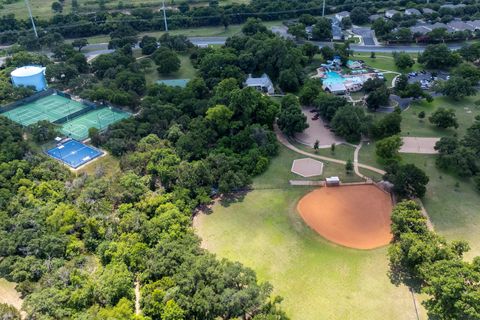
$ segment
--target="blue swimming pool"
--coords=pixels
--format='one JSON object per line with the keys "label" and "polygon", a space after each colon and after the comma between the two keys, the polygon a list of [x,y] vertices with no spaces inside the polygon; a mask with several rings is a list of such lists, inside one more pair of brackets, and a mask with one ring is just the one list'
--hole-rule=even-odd
{"label": "blue swimming pool", "polygon": [[330,84],[334,84],[343,83],[345,80],[346,79],[339,74],[339,73],[333,71],[329,71],[325,73],[325,75],[326,77],[322,80],[323,84],[327,85]]}

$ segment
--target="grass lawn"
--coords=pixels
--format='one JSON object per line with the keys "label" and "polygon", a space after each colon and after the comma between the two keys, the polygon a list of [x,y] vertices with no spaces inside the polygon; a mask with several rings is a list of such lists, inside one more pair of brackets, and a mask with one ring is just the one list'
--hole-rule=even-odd
{"label": "grass lawn", "polygon": [[[403,163],[413,163],[426,172],[430,179],[425,196],[422,200],[438,232],[449,240],[462,239],[469,241],[472,250],[466,255],[471,258],[476,255],[480,255],[480,215],[480,193],[476,191],[470,179],[460,178],[438,169],[435,164],[436,155],[401,154]],[[402,113],[402,136],[437,137],[452,135],[457,133],[460,137],[464,135],[465,131],[473,122],[475,115],[480,115],[480,107],[475,106],[474,102],[480,97],[476,96],[459,101],[453,101],[447,98],[437,98],[430,104],[424,101],[415,103],[406,111]],[[452,129],[444,130],[432,126],[426,118],[421,124],[417,116],[420,111],[425,111],[429,116],[437,107],[455,108],[460,127],[456,130]],[[382,167],[375,155],[375,147],[373,143],[362,147],[359,157],[360,162],[372,165],[380,168]],[[469,110],[473,112],[467,114]]]}
{"label": "grass lawn", "polygon": [[195,77],[196,71],[191,62],[188,54],[183,54],[179,56],[181,62],[181,66],[179,71],[166,75],[161,75],[157,72],[155,63],[153,63],[149,71],[145,73],[147,84],[154,84],[157,80],[178,79],[191,79]]}
{"label": "grass lawn", "polygon": [[[369,53],[361,53],[355,52],[353,58],[354,59],[364,60],[367,65],[373,68],[393,71],[398,72],[408,72],[422,69],[422,66],[417,63],[410,69],[404,70],[398,69],[395,65],[394,60],[392,55],[388,53],[376,53],[376,58],[371,58]],[[417,54],[411,54],[414,59],[417,59]]]}
{"label": "grass lawn", "polygon": [[12,305],[18,309],[20,309],[23,301],[20,297],[20,293],[15,290],[16,283],[10,282],[3,278],[0,278],[0,303],[4,303]]}
{"label": "grass lawn", "polygon": [[96,170],[99,166],[103,166],[104,170],[106,176],[113,176],[120,172],[119,160],[113,156],[108,154],[94,161],[78,171],[77,174],[78,175],[85,173],[91,176],[95,175]]}
{"label": "grass lawn", "polygon": [[[402,113],[402,135],[406,136],[435,137],[450,136],[456,133],[460,136],[464,135],[467,128],[473,124],[475,116],[480,114],[480,106],[473,104],[476,100],[480,99],[480,95],[469,97],[458,101],[443,97],[435,98],[433,102],[429,103],[424,100],[415,102],[409,109]],[[450,108],[454,109],[460,126],[457,130],[453,129],[441,129],[434,126],[428,121],[428,117],[439,107]],[[426,112],[426,116],[422,123],[419,121],[418,114],[422,111]]]}
{"label": "grass lawn", "polygon": [[[226,29],[222,26],[196,27],[198,28],[187,28],[172,30],[168,31],[172,35],[184,35],[188,37],[230,37],[234,35],[239,34],[243,25],[242,24],[238,25],[231,25]],[[87,38],[90,44],[107,43],[110,39],[109,35],[98,35]],[[149,32],[145,32],[139,33],[139,39],[145,35],[153,36],[157,38],[161,36],[166,32],[163,31],[153,31]],[[279,20],[280,21],[266,21],[262,23],[268,27],[280,25],[283,23]]]}
{"label": "grass lawn", "polygon": [[[349,159],[353,161],[355,148],[353,146],[345,144],[335,145],[335,150],[332,154],[331,148],[326,148],[318,149],[316,153],[318,155],[338,159],[345,161]],[[311,153],[315,153],[314,148],[302,144],[295,141],[290,140],[291,143],[300,149]]]}
{"label": "grass lawn", "polygon": [[[204,246],[219,256],[242,262],[256,271],[261,281],[269,281],[274,285],[275,293],[284,297],[282,306],[292,319],[396,319],[416,319],[412,298],[406,287],[396,287],[391,284],[387,276],[388,265],[386,255],[386,248],[367,251],[348,249],[328,242],[307,227],[295,210],[297,200],[312,189],[300,187],[287,187],[291,162],[298,155],[282,147],[279,157],[274,159],[266,173],[254,180],[254,187],[271,185],[273,189],[256,189],[237,202],[223,205],[219,204],[215,205],[212,214],[199,216],[195,222],[198,234],[202,237]],[[341,165],[337,170],[340,174],[344,171]]]}

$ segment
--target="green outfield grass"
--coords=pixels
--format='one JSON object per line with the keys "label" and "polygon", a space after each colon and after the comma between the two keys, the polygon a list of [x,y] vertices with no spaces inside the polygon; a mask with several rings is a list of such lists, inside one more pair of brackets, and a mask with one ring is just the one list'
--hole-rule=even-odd
{"label": "green outfield grass", "polygon": [[[249,193],[240,201],[226,205],[218,204],[214,206],[212,214],[199,216],[195,222],[198,233],[202,238],[204,246],[221,257],[237,260],[254,269],[261,280],[271,282],[275,288],[275,293],[285,297],[282,305],[292,319],[396,319],[416,319],[412,298],[406,288],[392,286],[387,276],[388,265],[386,255],[386,248],[367,251],[352,250],[329,243],[307,227],[297,213],[295,207],[298,200],[311,189],[300,187],[288,187],[287,182],[291,163],[298,155],[282,147],[279,156],[273,160],[267,172],[254,180],[253,187],[258,188]],[[330,165],[326,171],[343,173],[343,166]]]}

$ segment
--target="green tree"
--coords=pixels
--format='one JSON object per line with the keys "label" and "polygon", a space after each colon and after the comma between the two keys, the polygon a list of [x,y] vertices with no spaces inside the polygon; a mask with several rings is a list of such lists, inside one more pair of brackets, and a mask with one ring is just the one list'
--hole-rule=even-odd
{"label": "green tree", "polygon": [[300,86],[300,82],[298,76],[294,70],[291,69],[281,70],[279,77],[279,85],[281,89],[286,91],[289,92],[296,92]]}
{"label": "green tree", "polygon": [[173,300],[168,300],[165,305],[162,312],[161,319],[164,320],[181,320],[185,319],[184,316],[184,312],[178,304]]}
{"label": "green tree", "polygon": [[315,140],[313,148],[314,148],[316,154],[318,152],[319,146],[319,140]]}
{"label": "green tree", "polygon": [[361,138],[361,134],[366,131],[366,117],[363,109],[351,106],[346,106],[339,108],[332,120],[331,125],[337,135],[345,138],[349,142],[358,142]]}
{"label": "green tree", "polygon": [[351,159],[348,159],[345,165],[345,169],[347,174],[351,174],[354,168],[353,163]]}
{"label": "green tree", "polygon": [[154,53],[158,46],[156,38],[147,35],[143,37],[142,38],[139,45],[142,50],[142,54],[145,55],[149,55],[153,53]]}
{"label": "green tree", "polygon": [[464,145],[469,148],[473,150],[477,156],[480,155],[480,116],[477,115],[474,122],[472,126],[468,128],[465,136],[463,142]]}
{"label": "green tree", "polygon": [[302,131],[309,127],[306,120],[306,116],[302,113],[298,99],[295,95],[289,94],[282,98],[281,105],[281,110],[278,116],[277,124],[282,131],[288,136],[292,136],[296,133],[304,132]]}
{"label": "green tree", "polygon": [[56,13],[61,13],[63,11],[63,7],[61,3],[55,1],[55,2],[52,3],[51,7],[52,11],[54,11]]}
{"label": "green tree", "polygon": [[369,93],[366,99],[366,102],[368,109],[372,110],[376,110],[381,107],[383,106],[387,106],[389,101],[389,95],[390,97],[389,91],[384,84],[382,87],[376,89]]}
{"label": "green tree", "polygon": [[95,291],[95,295],[100,303],[111,306],[115,305],[123,298],[131,299],[133,295],[133,276],[124,263],[110,263],[102,270],[96,283]]}
{"label": "green tree", "polygon": [[455,100],[459,100],[465,97],[474,95],[476,94],[476,90],[473,86],[471,81],[468,79],[461,78],[457,76],[452,76],[450,79],[442,82],[436,86],[435,90]]}
{"label": "green tree", "polygon": [[402,165],[394,164],[387,168],[387,172],[384,178],[394,184],[393,191],[397,194],[402,198],[420,198],[424,196],[426,191],[426,186],[429,181],[429,179],[425,172],[412,164],[408,164]]}
{"label": "green tree", "polygon": [[401,125],[402,119],[401,112],[396,111],[386,115],[385,117],[378,119],[371,124],[370,130],[370,134],[376,139],[381,139],[395,135],[399,134],[401,131]]}
{"label": "green tree", "polygon": [[311,106],[314,102],[314,101],[322,90],[321,87],[321,82],[318,80],[314,79],[310,79],[305,82],[305,83],[300,90],[299,95],[300,103],[305,106]]}
{"label": "green tree", "polygon": [[159,73],[163,74],[167,74],[178,71],[181,65],[181,62],[176,53],[170,49],[163,47],[161,47],[154,52],[152,57],[158,67],[157,69]]}
{"label": "green tree", "polygon": [[332,28],[330,20],[326,18],[318,18],[317,21],[313,27],[312,32],[312,36],[313,40],[330,40],[332,37]]}
{"label": "green tree", "polygon": [[363,7],[357,6],[356,5],[350,13],[350,18],[352,23],[357,24],[363,24],[369,22],[369,12]]}
{"label": "green tree", "polygon": [[59,134],[58,127],[47,120],[42,120],[30,125],[29,126],[28,128],[34,140],[35,141],[39,143],[43,143],[53,139],[54,138]]}
{"label": "green tree", "polygon": [[84,38],[80,39],[76,39],[72,42],[72,46],[78,49],[79,53],[81,50],[81,49],[88,45],[88,40]]}
{"label": "green tree", "polygon": [[455,112],[453,109],[446,109],[442,107],[441,107],[432,113],[433,114],[429,117],[429,121],[433,124],[440,128],[446,129],[452,127],[456,129],[459,127]]}
{"label": "green tree", "polygon": [[401,53],[394,53],[394,61],[396,66],[400,69],[404,69],[411,68],[415,63],[414,59],[408,54],[404,52],[399,52]]}
{"label": "green tree", "polygon": [[428,69],[443,69],[455,66],[459,64],[461,60],[460,56],[456,53],[454,53],[444,44],[428,45],[423,53],[418,56],[418,62],[425,65]]}
{"label": "green tree", "polygon": [[304,24],[300,23],[296,23],[288,26],[288,33],[290,33],[292,35],[297,39],[306,39],[307,37],[306,28]]}
{"label": "green tree", "polygon": [[243,25],[242,29],[242,33],[248,36],[250,36],[254,35],[258,33],[265,33],[268,31],[265,25],[262,24],[262,20],[257,18],[248,18],[245,24]]}
{"label": "green tree", "polygon": [[233,117],[234,112],[230,109],[224,105],[216,105],[216,106],[209,108],[206,113],[206,119],[211,122],[212,122],[218,132],[222,133],[229,128],[231,118]]}
{"label": "green tree", "polygon": [[452,74],[460,78],[466,79],[470,81],[472,86],[476,86],[480,80],[480,71],[477,67],[472,64],[468,63],[462,63],[457,67],[453,70]]}
{"label": "green tree", "polygon": [[383,161],[387,161],[396,160],[399,158],[399,150],[403,143],[401,137],[397,135],[384,138],[376,143],[376,149],[375,151],[377,156],[381,158]]}

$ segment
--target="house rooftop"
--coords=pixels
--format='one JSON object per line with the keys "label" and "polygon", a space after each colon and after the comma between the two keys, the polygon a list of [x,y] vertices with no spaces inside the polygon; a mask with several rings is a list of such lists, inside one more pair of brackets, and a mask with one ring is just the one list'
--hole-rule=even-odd
{"label": "house rooftop", "polygon": [[405,12],[406,15],[421,15],[421,14],[419,10],[414,8],[408,8],[410,9],[406,9]]}
{"label": "house rooftop", "polygon": [[271,85],[272,85],[272,83],[268,75],[264,73],[261,77],[252,77],[252,75],[250,74],[245,83],[247,86],[260,87],[267,87]]}

